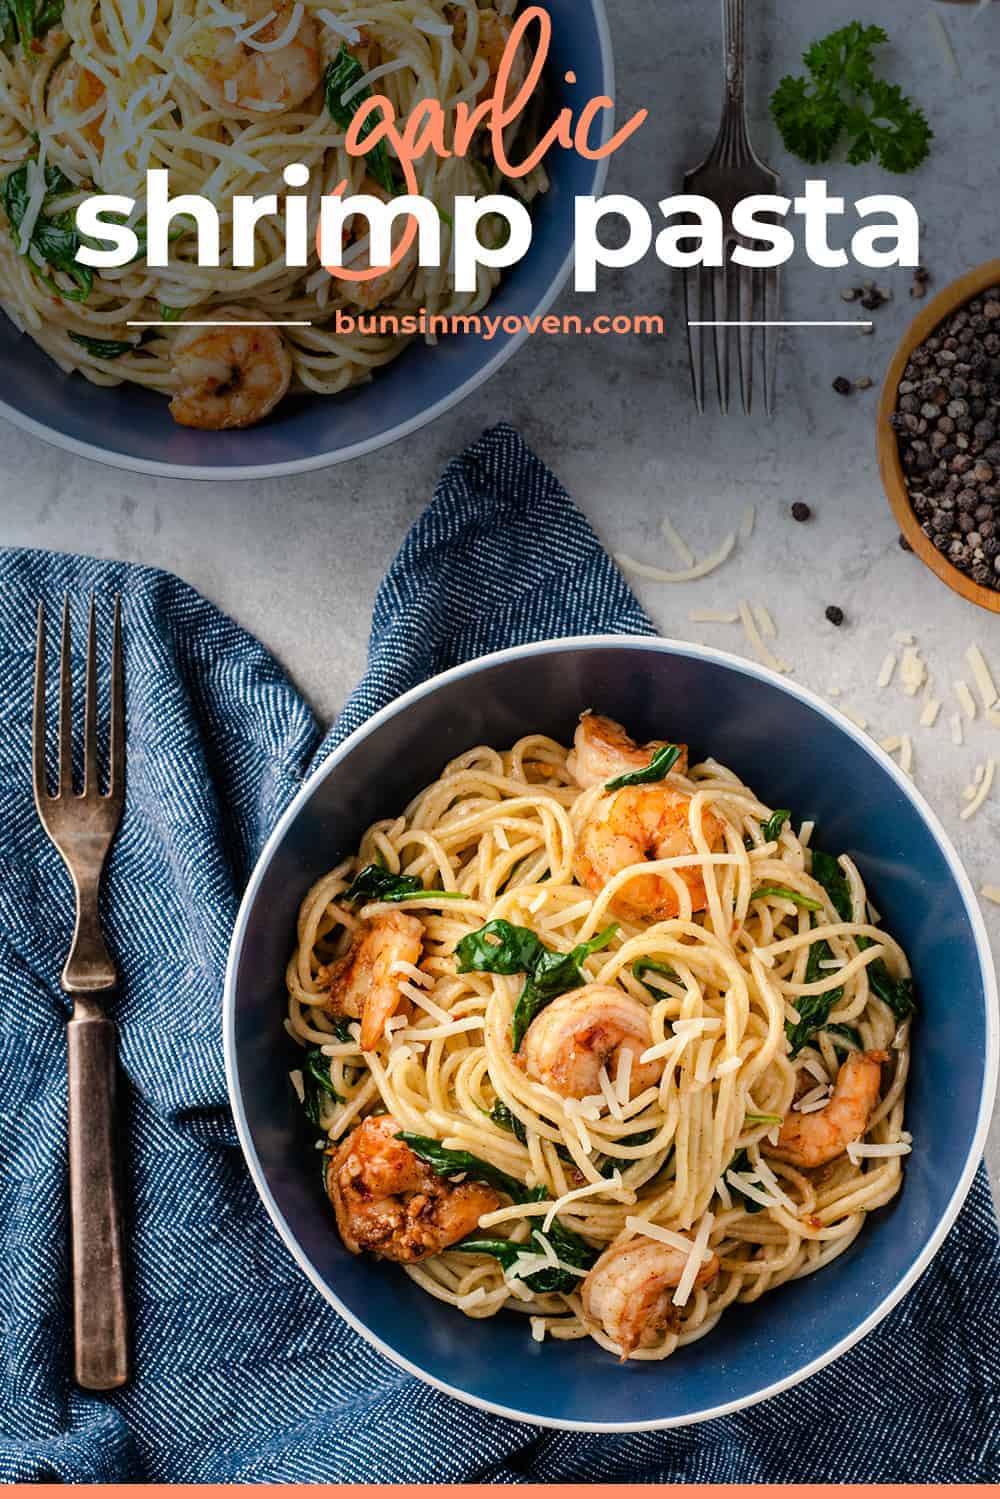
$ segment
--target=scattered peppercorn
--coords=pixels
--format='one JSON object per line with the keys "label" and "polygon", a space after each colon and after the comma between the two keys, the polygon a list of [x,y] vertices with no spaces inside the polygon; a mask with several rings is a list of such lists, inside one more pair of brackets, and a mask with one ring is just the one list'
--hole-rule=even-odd
{"label": "scattered peppercorn", "polygon": [[802,501],[795,501],[791,507],[792,518],[798,522],[804,522],[809,520],[812,514],[810,506],[806,503]]}
{"label": "scattered peppercorn", "polygon": [[845,396],[849,395],[852,390],[852,382],[843,376],[838,376],[832,383],[834,390],[838,393]]}
{"label": "scattered peppercorn", "polygon": [[845,616],[843,610],[837,606],[831,605],[826,608],[825,612],[825,616],[828,621],[835,626],[839,627],[843,624]]}
{"label": "scattered peppercorn", "polygon": [[898,540],[901,548],[904,552],[912,552],[913,549],[906,536],[900,533]]}
{"label": "scattered peppercorn", "polygon": [[[926,538],[960,571],[1000,593],[1000,366],[1000,284],[960,306],[911,352],[897,390],[896,409],[889,422],[899,444],[900,458],[912,508]],[[929,277],[922,266],[914,270],[914,295],[922,296]]]}

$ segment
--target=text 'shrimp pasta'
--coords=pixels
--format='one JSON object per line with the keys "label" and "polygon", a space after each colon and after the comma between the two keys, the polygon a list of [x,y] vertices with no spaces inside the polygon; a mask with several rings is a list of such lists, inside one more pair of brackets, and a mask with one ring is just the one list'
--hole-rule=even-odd
{"label": "text 'shrimp pasta'", "polygon": [[[277,219],[282,226],[286,265],[305,268],[315,247],[326,270],[338,280],[361,282],[375,279],[415,249],[422,268],[442,266],[442,226],[439,208],[419,191],[414,165],[430,152],[442,160],[465,156],[477,131],[489,130],[494,158],[506,177],[515,181],[530,174],[554,148],[576,152],[592,161],[610,158],[644,125],[648,111],[640,110],[615,131],[609,125],[615,104],[608,95],[589,99],[578,112],[565,107],[520,163],[508,160],[509,130],[536,98],[549,57],[553,24],[546,10],[530,6],[513,27],[492,95],[475,105],[460,101],[449,123],[439,100],[422,99],[401,122],[386,95],[374,94],[359,106],[347,131],[346,152],[355,159],[388,147],[398,162],[406,191],[386,201],[372,194],[348,194],[346,181],[322,200],[317,217],[302,192],[231,198],[232,266],[249,269],[255,265],[255,233],[262,219]],[[910,201],[895,194],[872,194],[851,204],[856,221],[846,245],[842,242],[848,207],[843,198],[829,194],[825,180],[809,179],[798,196],[754,195],[737,202],[732,215],[733,230],[753,246],[729,245],[731,259],[737,264],[765,268],[787,263],[799,247],[788,216],[801,220],[802,250],[815,265],[833,270],[853,262],[872,269],[919,265],[919,216]],[[719,208],[707,198],[686,194],[664,197],[655,206],[664,222],[657,232],[653,213],[635,197],[613,194],[575,199],[575,286],[578,291],[595,292],[600,268],[629,268],[651,254],[671,268],[724,265],[728,235]],[[140,217],[146,262],[152,269],[169,267],[174,226],[185,219],[197,227],[197,265],[214,268],[220,265],[220,212],[214,203],[199,193],[170,194],[167,170],[147,171],[145,202],[123,194],[93,194],[77,206],[78,263],[94,269],[123,268],[140,254]],[[498,194],[456,196],[449,240],[457,292],[474,291],[479,268],[510,268],[529,254],[533,236],[531,213],[518,196]],[[364,267],[348,265],[349,223],[358,214],[370,228],[370,263]],[[538,43],[521,86],[510,88],[516,60],[527,32],[537,26]],[[290,161],[282,173],[286,188],[305,189],[310,175],[307,165]],[[622,243],[605,243],[611,220],[623,222],[627,232]],[[500,219],[507,228],[484,244],[479,228]],[[454,143],[446,145],[446,123],[450,125]]]}

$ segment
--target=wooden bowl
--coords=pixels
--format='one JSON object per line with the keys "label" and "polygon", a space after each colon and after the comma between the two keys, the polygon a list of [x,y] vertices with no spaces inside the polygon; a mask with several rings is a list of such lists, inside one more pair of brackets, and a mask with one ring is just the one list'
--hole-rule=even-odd
{"label": "wooden bowl", "polygon": [[964,598],[990,611],[1000,613],[1000,592],[980,586],[950,562],[925,535],[911,506],[900,456],[897,436],[889,422],[896,408],[898,387],[911,354],[943,322],[967,302],[993,285],[1000,285],[1000,259],[994,259],[958,278],[926,304],[914,319],[897,349],[888,370],[882,390],[878,413],[877,438],[879,465],[883,483],[899,528],[914,552],[939,579]]}

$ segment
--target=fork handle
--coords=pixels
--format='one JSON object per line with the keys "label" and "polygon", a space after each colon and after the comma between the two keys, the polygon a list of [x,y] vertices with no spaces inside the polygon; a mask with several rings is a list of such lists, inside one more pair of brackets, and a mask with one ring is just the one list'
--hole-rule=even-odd
{"label": "fork handle", "polygon": [[84,1389],[105,1390],[121,1387],[129,1375],[120,1199],[115,1162],[115,1113],[117,1030],[112,1020],[84,1009],[68,1021],[69,1163],[74,1322],[74,1378]]}
{"label": "fork handle", "polygon": [[734,107],[741,108],[744,102],[745,58],[745,0],[722,0],[723,22],[723,57],[727,99]]}

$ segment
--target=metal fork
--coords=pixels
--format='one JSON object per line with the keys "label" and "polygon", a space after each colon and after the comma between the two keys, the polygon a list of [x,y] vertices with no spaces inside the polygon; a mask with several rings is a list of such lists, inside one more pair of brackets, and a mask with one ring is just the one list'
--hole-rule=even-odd
{"label": "metal fork", "polygon": [[[732,320],[740,322],[738,344],[741,398],[745,413],[751,411],[753,388],[753,328],[747,325],[756,319],[771,323],[779,316],[780,284],[778,268],[731,267],[728,252],[737,244],[757,249],[762,246],[733,231],[733,209],[742,198],[758,194],[774,194],[780,189],[780,177],[757,156],[749,140],[745,103],[745,0],[722,0],[724,87],[723,113],[718,135],[707,160],[684,177],[685,192],[710,199],[721,211],[725,233],[724,266],[708,271],[698,266],[685,272],[685,299],[693,388],[698,411],[704,411],[703,329],[695,324],[706,319],[719,324]],[[729,408],[731,343],[727,326],[714,327],[714,353],[720,405],[724,414]],[[762,328],[764,402],[767,415],[773,415],[776,371],[777,335],[773,328]],[[710,310],[702,311],[706,299]]]}
{"label": "metal fork", "polygon": [[62,989],[74,999],[72,1016],[67,1025],[69,1170],[74,1318],[74,1378],[84,1389],[107,1390],[123,1385],[129,1374],[120,1201],[115,1159],[116,1026],[104,1013],[103,1003],[117,984],[117,971],[105,945],[98,910],[98,894],[105,860],[120,820],[124,798],[124,689],[119,600],[115,602],[112,647],[108,790],[101,792],[98,769],[96,611],[91,598],[87,636],[82,791],[74,792],[70,610],[68,596],[63,608],[59,687],[58,770],[56,795],[49,794],[46,771],[45,609],[39,604],[33,718],[33,780],[35,804],[43,827],[69,870],[76,896],[76,918],[72,944],[61,975]]}

